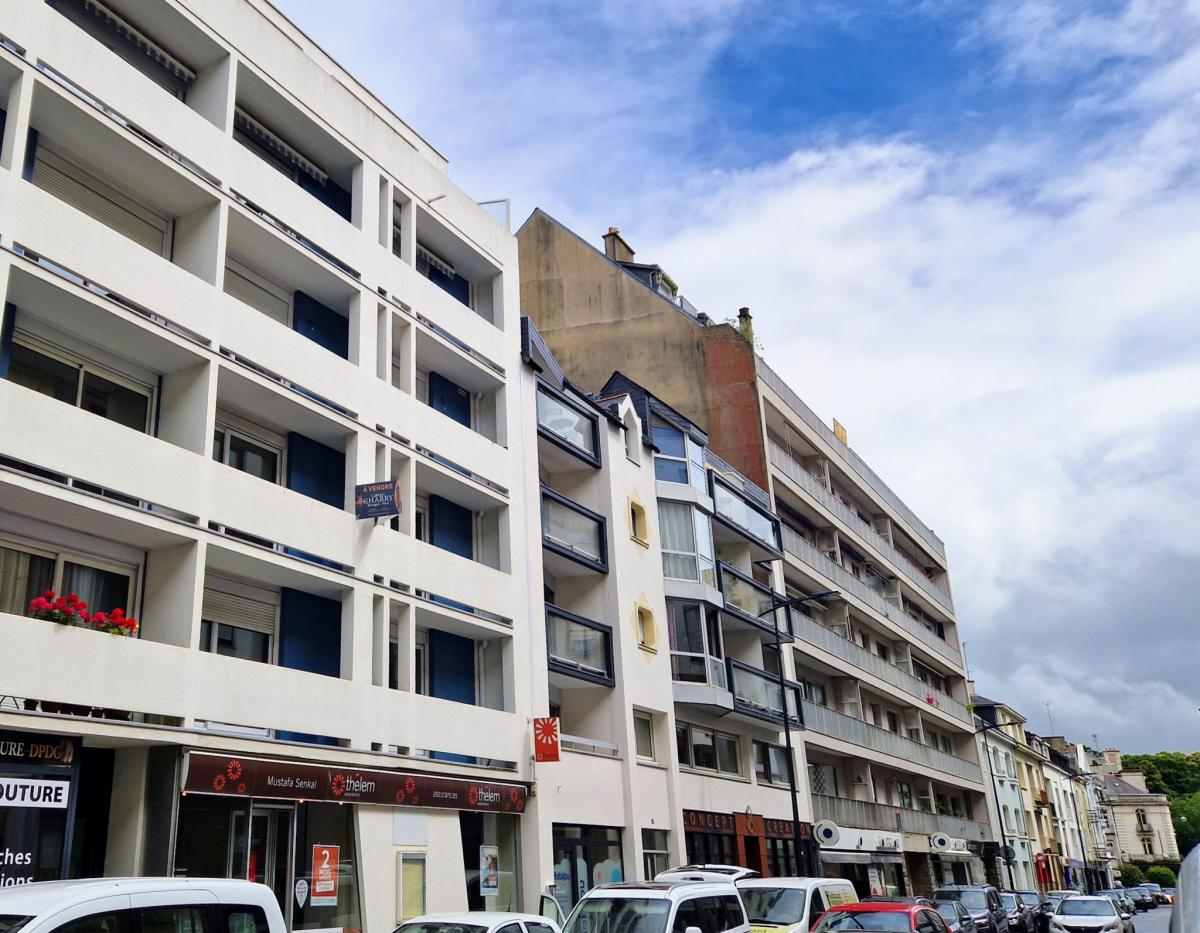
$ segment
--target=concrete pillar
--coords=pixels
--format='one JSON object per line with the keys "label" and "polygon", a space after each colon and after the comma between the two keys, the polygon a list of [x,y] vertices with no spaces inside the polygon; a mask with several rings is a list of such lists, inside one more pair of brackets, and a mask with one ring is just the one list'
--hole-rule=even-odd
{"label": "concrete pillar", "polygon": [[195,541],[149,551],[146,566],[146,586],[141,612],[142,637],[152,641],[194,649],[199,647],[200,622],[206,553],[206,542]]}
{"label": "concrete pillar", "polygon": [[26,75],[15,81],[10,90],[5,104],[6,118],[2,146],[0,146],[0,166],[16,174],[22,171],[31,110],[33,79]]}
{"label": "concrete pillar", "polygon": [[141,874],[145,833],[145,801],[148,755],[148,746],[115,749],[114,771],[121,779],[113,782],[110,806],[107,847],[105,859],[105,875],[111,877],[132,877]]}
{"label": "concrete pillar", "polygon": [[212,437],[216,414],[218,364],[210,360],[204,360],[189,368],[165,374],[162,381],[158,437],[184,449],[207,457],[211,456]]}

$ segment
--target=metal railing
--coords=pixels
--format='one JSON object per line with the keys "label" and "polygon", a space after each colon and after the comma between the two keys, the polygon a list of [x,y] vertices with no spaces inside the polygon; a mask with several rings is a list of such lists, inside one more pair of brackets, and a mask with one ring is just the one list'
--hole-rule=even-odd
{"label": "metal railing", "polygon": [[[816,646],[867,672],[877,676],[914,697],[943,711],[973,728],[974,717],[965,704],[931,687],[913,675],[824,626],[793,607],[792,612],[793,635]],[[929,696],[935,697],[935,704],[928,703]]]}
{"label": "metal railing", "polygon": [[972,840],[991,840],[991,824],[966,818],[833,796],[812,794],[814,818],[831,820],[840,826],[896,832],[900,831],[932,834],[941,832],[951,837]]}
{"label": "metal railing", "polygon": [[949,593],[933,581],[911,560],[829,490],[774,440],[768,440],[770,462],[842,521],[856,531],[868,544],[882,553],[913,584],[948,612],[953,612],[953,601]]}
{"label": "metal railing", "polygon": [[613,743],[595,739],[564,734],[560,734],[560,748],[565,751],[571,751],[616,758],[621,757],[619,746]]}
{"label": "metal railing", "polygon": [[781,526],[784,549],[833,581],[840,589],[849,591],[910,634],[923,644],[955,665],[961,666],[961,654],[957,648],[924,627],[887,600],[861,580],[820,551],[789,526],[785,524]]}
{"label": "metal railing", "polygon": [[835,451],[841,454],[844,461],[871,489],[896,510],[929,547],[944,559],[945,555],[944,542],[920,520],[915,514],[852,449],[837,439],[833,432],[799,397],[795,392],[761,357],[756,357],[756,366],[759,377],[787,403],[789,407]]}
{"label": "metal railing", "polygon": [[808,701],[802,701],[804,724],[809,731],[840,739],[896,757],[915,765],[923,765],[962,778],[982,783],[982,771],[978,763],[949,754],[857,719]]}
{"label": "metal railing", "polygon": [[786,701],[787,718],[795,724],[800,723],[797,707],[798,686],[786,684],[786,690],[782,689],[776,676],[757,669],[729,657],[727,661],[730,685],[736,708],[755,716],[784,724],[784,705]]}

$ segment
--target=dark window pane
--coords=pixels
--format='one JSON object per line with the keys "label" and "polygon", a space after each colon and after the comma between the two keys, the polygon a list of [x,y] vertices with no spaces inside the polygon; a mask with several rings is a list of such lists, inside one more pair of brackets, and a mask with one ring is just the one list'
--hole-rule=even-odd
{"label": "dark window pane", "polygon": [[149,400],[147,396],[92,373],[85,373],[81,402],[81,407],[85,410],[141,432],[146,432]]}
{"label": "dark window pane", "polygon": [[278,456],[275,452],[235,435],[229,435],[229,447],[228,464],[234,468],[274,483],[278,476]]}
{"label": "dark window pane", "polygon": [[655,457],[655,471],[656,479],[661,481],[684,484],[688,483],[687,463],[682,460],[672,460]]}
{"label": "dark window pane", "polygon": [[652,427],[652,441],[662,454],[671,457],[685,458],[684,434],[675,428],[655,423]]}
{"label": "dark window pane", "polygon": [[51,588],[55,563],[52,559],[27,553],[14,549],[0,547],[0,612],[22,615],[26,613],[30,601]]}
{"label": "dark window pane", "polygon": [[713,733],[706,729],[692,728],[691,733],[692,761],[695,767],[716,770],[717,764]]}
{"label": "dark window pane", "polygon": [[40,393],[75,405],[79,374],[79,369],[14,342],[11,352],[8,380]]}
{"label": "dark window pane", "polygon": [[109,612],[115,608],[130,611],[130,575],[66,562],[64,566],[64,589],[67,594],[74,593],[86,604],[91,612]]}
{"label": "dark window pane", "polygon": [[740,767],[737,741],[730,737],[718,735],[716,739],[716,744],[719,770],[728,773],[735,774],[740,773]]}
{"label": "dark window pane", "polygon": [[677,726],[676,732],[677,742],[677,755],[680,764],[685,766],[691,764],[690,747],[688,736],[688,731],[686,726]]}
{"label": "dark window pane", "polygon": [[264,633],[220,623],[217,628],[216,653],[226,656],[265,662],[269,661],[269,636]]}

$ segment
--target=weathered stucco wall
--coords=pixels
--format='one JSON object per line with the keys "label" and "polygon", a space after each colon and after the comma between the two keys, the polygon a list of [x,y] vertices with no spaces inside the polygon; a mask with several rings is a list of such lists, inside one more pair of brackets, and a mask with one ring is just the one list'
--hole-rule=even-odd
{"label": "weathered stucco wall", "polygon": [[546,214],[536,211],[518,233],[522,313],[533,320],[571,381],[589,391],[598,391],[617,369],[708,431],[713,451],[762,487],[768,486],[753,351],[734,328],[725,324],[702,326]]}

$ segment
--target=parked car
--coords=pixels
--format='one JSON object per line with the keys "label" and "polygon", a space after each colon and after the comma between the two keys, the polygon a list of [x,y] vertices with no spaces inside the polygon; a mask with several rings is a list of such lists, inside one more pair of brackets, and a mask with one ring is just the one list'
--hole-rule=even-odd
{"label": "parked car", "polygon": [[1162,886],[1156,883],[1148,882],[1144,882],[1138,886],[1145,889],[1153,895],[1156,906],[1168,903],[1163,892]]}
{"label": "parked car", "polygon": [[1163,887],[1163,893],[1167,900],[1167,904],[1174,904],[1176,899],[1177,890],[1173,887]]}
{"label": "parked car", "polygon": [[693,927],[706,933],[749,933],[750,928],[737,888],[729,880],[720,882],[668,882],[618,883],[599,885],[587,891],[572,911],[563,928],[564,933],[594,933],[605,930],[626,933],[667,933],[671,931],[689,931]]}
{"label": "parked car", "polygon": [[1114,902],[1120,912],[1132,914],[1136,913],[1137,908],[1133,901],[1129,896],[1128,892],[1123,889],[1107,889],[1094,892],[1099,895],[1110,897]]}
{"label": "parked car", "polygon": [[1036,933],[1036,921],[1034,913],[1025,902],[1018,892],[1011,891],[1001,891],[1000,896],[1001,902],[1007,912],[1008,922],[1008,930],[1012,933]]}
{"label": "parked car", "polygon": [[1151,892],[1139,886],[1122,889],[1125,893],[1133,902],[1138,911],[1147,911],[1156,906],[1155,900]]}
{"label": "parked car", "polygon": [[422,915],[404,922],[393,933],[498,933],[502,928],[507,933],[561,933],[560,927],[554,920],[544,916],[512,912],[492,911],[465,912]]}
{"label": "parked car", "polygon": [[760,878],[759,872],[741,866],[717,864],[697,864],[683,866],[666,870],[655,876],[654,880],[664,882],[687,881],[724,881],[735,882],[744,878]]}
{"label": "parked car", "polygon": [[997,889],[990,885],[944,885],[934,891],[933,898],[937,901],[959,901],[970,913],[980,933],[1006,933],[1008,922],[1008,914],[1001,901]]}
{"label": "parked car", "polygon": [[809,930],[827,909],[859,901],[851,882],[841,879],[790,877],[774,878],[745,878],[736,882],[752,929],[758,933],[801,933]]}
{"label": "parked car", "polygon": [[854,904],[849,904],[827,911],[814,929],[814,933],[862,933],[867,930],[876,933],[948,933],[949,928],[942,916],[935,908],[923,905],[913,905],[892,901],[864,901]]}
{"label": "parked car", "polygon": [[945,921],[951,933],[977,933],[977,928],[971,915],[959,901],[944,901],[936,903],[936,908]]}
{"label": "parked car", "polygon": [[1063,899],[1074,896],[1078,896],[1079,892],[1073,890],[1065,891],[1060,890],[1058,891],[1049,891],[1046,896],[1050,909],[1050,915],[1054,912]]}
{"label": "parked car", "polygon": [[[273,892],[265,885],[235,879],[165,878],[109,878],[72,881],[37,882],[0,888],[0,914],[4,919],[4,928],[29,933],[52,933],[70,924],[94,930],[139,929],[142,914],[153,914],[153,928],[195,929],[199,921],[208,933],[238,933],[247,929],[262,933],[286,933],[285,922]],[[202,921],[195,920],[197,912],[202,915]]]}
{"label": "parked car", "polygon": [[1112,900],[1107,897],[1092,895],[1077,895],[1065,898],[1061,901],[1050,919],[1050,933],[1121,933],[1126,930],[1126,922],[1132,919],[1132,915],[1120,913]]}

